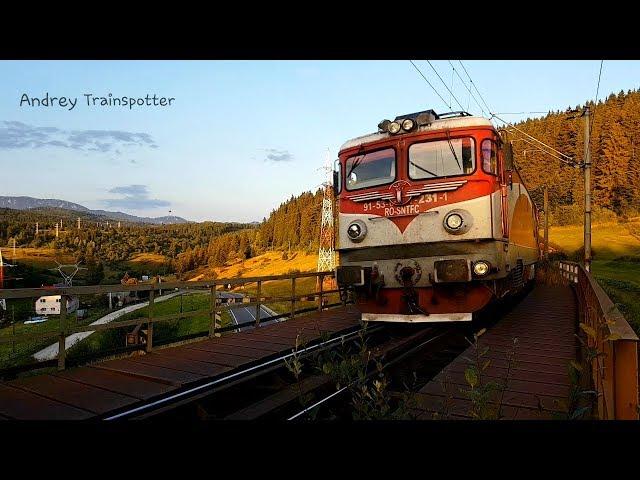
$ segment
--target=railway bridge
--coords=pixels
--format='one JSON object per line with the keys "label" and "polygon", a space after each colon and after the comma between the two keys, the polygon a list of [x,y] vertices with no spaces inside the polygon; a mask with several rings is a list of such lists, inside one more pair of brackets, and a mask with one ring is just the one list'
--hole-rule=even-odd
{"label": "railway bridge", "polygon": [[[638,337],[590,273],[577,263],[562,262],[539,267],[535,286],[514,304],[491,314],[483,325],[365,325],[346,293],[326,284],[333,272],[153,284],[88,286],[48,289],[0,289],[0,299],[33,299],[43,295],[93,296],[126,290],[148,295],[148,306],[133,318],[122,317],[112,323],[78,324],[67,312],[63,301],[59,318],[49,320],[46,330],[0,337],[0,343],[43,342],[54,337],[58,340],[58,358],[34,364],[28,362],[0,371],[0,420],[52,419],[77,420],[98,419],[107,420],[193,414],[206,418],[249,419],[261,418],[292,419],[309,418],[330,405],[350,403],[343,395],[357,379],[336,389],[335,376],[322,368],[301,367],[311,359],[344,349],[358,341],[356,350],[366,343],[369,349],[364,371],[367,378],[380,371],[420,370],[422,382],[412,391],[411,418],[426,419],[502,418],[507,419],[575,418],[587,408],[599,419],[638,419]],[[78,332],[94,332],[121,341],[102,351],[75,355],[67,346],[67,337]],[[174,312],[163,309],[157,293],[177,290],[197,295],[199,308]],[[227,321],[227,312],[235,306],[224,301],[228,289],[245,292],[243,306],[255,312],[251,321],[239,324]],[[180,327],[187,322],[201,328],[179,336]],[[267,303],[280,314],[263,317]],[[483,416],[489,406],[500,414],[496,417]],[[166,324],[175,326],[168,337]]]}

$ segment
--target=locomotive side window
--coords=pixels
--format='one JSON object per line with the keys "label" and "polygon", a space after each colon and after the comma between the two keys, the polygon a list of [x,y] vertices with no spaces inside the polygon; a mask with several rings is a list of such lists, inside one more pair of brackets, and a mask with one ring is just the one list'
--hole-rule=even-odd
{"label": "locomotive side window", "polygon": [[471,174],[475,169],[475,143],[473,137],[451,138],[444,140],[431,141],[412,144],[409,148],[409,178],[414,179],[423,179]]}
{"label": "locomotive side window", "polygon": [[349,157],[346,162],[346,172],[345,177],[346,189],[350,191],[365,188],[392,183],[396,177],[396,157],[395,150],[391,148],[385,149]]}
{"label": "locomotive side window", "polygon": [[481,145],[482,159],[482,167],[485,172],[493,175],[497,175],[497,146],[495,142],[489,139],[483,140]]}

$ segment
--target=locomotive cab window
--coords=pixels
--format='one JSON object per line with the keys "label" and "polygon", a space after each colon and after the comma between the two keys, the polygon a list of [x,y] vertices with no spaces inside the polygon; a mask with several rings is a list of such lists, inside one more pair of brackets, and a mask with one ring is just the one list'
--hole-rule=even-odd
{"label": "locomotive cab window", "polygon": [[395,180],[396,174],[396,157],[395,150],[391,148],[381,150],[357,155],[349,157],[346,162],[345,175],[346,190],[354,190],[382,185],[391,183]]}
{"label": "locomotive cab window", "polygon": [[481,144],[482,162],[482,167],[485,172],[493,175],[497,175],[497,159],[498,155],[497,150],[497,146],[495,142],[489,139],[484,139]]}
{"label": "locomotive cab window", "polygon": [[409,177],[414,180],[472,174],[475,169],[475,141],[470,137],[450,138],[444,140],[430,141],[412,144],[409,148]]}

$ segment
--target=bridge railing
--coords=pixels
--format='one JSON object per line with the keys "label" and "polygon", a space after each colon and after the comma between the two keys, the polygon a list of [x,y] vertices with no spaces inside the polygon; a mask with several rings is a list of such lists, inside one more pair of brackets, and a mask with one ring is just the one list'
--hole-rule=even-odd
{"label": "bridge railing", "polygon": [[593,384],[598,394],[598,414],[601,419],[639,419],[638,337],[621,313],[592,275],[581,264],[561,260],[558,265],[561,277],[568,283],[574,285],[578,300],[582,329],[587,335],[588,346],[597,353],[591,362],[591,371]]}
{"label": "bridge railing", "polygon": [[[340,292],[330,280],[329,288],[325,289],[326,279],[334,279],[331,271],[267,276],[188,281],[42,288],[0,289],[0,299],[36,299],[43,296],[97,296],[127,292],[145,292],[144,303],[139,308],[148,307],[146,316],[123,320],[116,319],[102,323],[80,325],[69,320],[66,301],[60,301],[60,312],[47,321],[50,325],[41,331],[25,333],[6,333],[7,327],[0,337],[0,346],[12,343],[14,351],[16,343],[39,342],[49,338],[58,340],[57,359],[25,364],[24,357],[16,367],[0,368],[0,378],[20,371],[57,365],[59,371],[67,367],[67,337],[73,334],[101,332],[110,330],[128,328],[122,339],[128,346],[105,352],[92,360],[137,350],[154,351],[154,325],[166,322],[208,317],[208,330],[164,342],[168,343],[195,338],[216,337],[225,332],[239,331],[243,328],[257,326],[267,321],[292,319],[297,315],[347,304],[346,295],[336,296]],[[156,312],[160,302],[186,292],[204,294],[209,296],[208,308],[183,312],[181,298],[179,312],[160,315]],[[250,308],[252,321],[221,326],[221,313],[239,307]],[[287,289],[278,288],[275,295],[266,293],[264,288],[282,281],[289,282],[289,294],[281,293]],[[310,292],[302,292],[296,283],[309,278],[315,278],[315,288]],[[244,288],[240,304],[229,295],[234,286]],[[262,306],[277,304],[281,314],[269,309],[264,310],[274,314],[265,316]],[[135,341],[142,336],[143,342]]]}

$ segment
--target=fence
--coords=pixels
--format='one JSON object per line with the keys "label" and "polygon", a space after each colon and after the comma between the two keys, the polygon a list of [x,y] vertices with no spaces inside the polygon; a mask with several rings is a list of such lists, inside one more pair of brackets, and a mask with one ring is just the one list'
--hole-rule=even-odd
{"label": "fence", "polygon": [[[5,335],[0,337],[0,344],[34,341],[49,338],[58,338],[57,366],[59,370],[65,369],[67,352],[66,342],[67,336],[77,333],[103,331],[128,327],[138,336],[146,326],[145,343],[120,349],[119,353],[143,349],[148,353],[154,350],[154,324],[187,319],[208,314],[208,332],[191,336],[214,338],[222,333],[249,327],[258,326],[263,322],[281,319],[292,319],[297,315],[312,311],[335,307],[346,303],[346,296],[340,295],[341,301],[333,303],[327,301],[341,291],[337,289],[324,290],[325,277],[333,278],[333,271],[295,274],[199,281],[156,283],[125,285],[106,285],[44,288],[0,289],[0,299],[34,299],[42,296],[65,295],[97,295],[122,292],[148,292],[149,298],[148,303],[147,316],[126,320],[106,323],[74,326],[69,323],[66,302],[60,300],[60,312],[58,316],[58,328],[43,332]],[[209,305],[207,310],[182,311],[165,315],[154,315],[154,308],[158,303],[156,292],[179,292],[183,290],[188,291],[200,290],[209,295]],[[243,301],[239,304],[244,308],[255,307],[255,320],[223,326],[216,321],[222,312],[239,307],[235,302],[222,303],[224,287],[245,286],[255,284],[255,292],[243,296]],[[264,294],[265,282],[277,282],[290,281],[290,296],[269,296]],[[262,315],[262,305],[278,303],[290,305],[286,312],[266,317]],[[316,278],[314,291],[301,294],[296,291],[296,282],[305,278]],[[18,367],[20,371],[47,366],[45,362]],[[315,302],[313,307],[299,308],[301,301],[308,303]],[[127,343],[135,343],[128,334],[123,340]]]}
{"label": "fence", "polygon": [[591,274],[585,270],[583,266],[575,262],[560,261],[558,265],[560,274],[564,280],[574,285],[578,300],[580,320],[587,335],[589,347],[597,353],[591,362],[591,372],[594,387],[598,394],[598,414],[601,419],[638,419],[639,390],[638,385],[638,337],[624,317]]}

